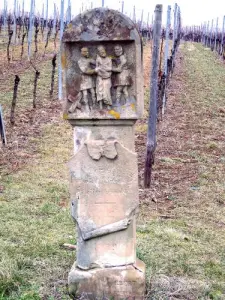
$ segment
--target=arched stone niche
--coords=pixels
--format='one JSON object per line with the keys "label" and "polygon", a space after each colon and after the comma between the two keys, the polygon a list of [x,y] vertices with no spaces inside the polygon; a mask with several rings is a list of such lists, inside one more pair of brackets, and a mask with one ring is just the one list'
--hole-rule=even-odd
{"label": "arched stone niche", "polygon": [[[63,34],[61,54],[63,78],[64,118],[69,119],[137,119],[142,116],[143,110],[143,75],[142,44],[140,35],[135,25],[129,18],[117,11],[104,8],[98,8],[84,12],[77,16],[67,27]],[[107,57],[101,57],[101,56],[104,48]]]}

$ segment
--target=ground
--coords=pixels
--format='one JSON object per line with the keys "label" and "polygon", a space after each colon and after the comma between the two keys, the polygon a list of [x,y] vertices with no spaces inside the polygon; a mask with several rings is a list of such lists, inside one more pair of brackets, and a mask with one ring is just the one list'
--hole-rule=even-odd
{"label": "ground", "polygon": [[[145,151],[149,93],[148,87],[151,50],[150,44],[145,47],[145,95],[146,109],[144,118],[136,124],[136,147],[139,163],[140,199],[140,211],[137,228],[137,256],[147,264],[147,299],[225,299],[225,187],[224,183],[225,171],[225,111],[224,106],[225,84],[225,66],[216,55],[199,44],[183,43],[177,55],[175,72],[170,81],[166,113],[162,121],[158,125],[156,158],[153,174],[151,190],[143,189],[143,170]],[[32,109],[32,89],[34,72],[32,69],[22,70],[16,112],[16,124],[13,126],[8,123],[14,73],[7,77],[7,81],[0,80],[0,97],[4,112],[9,146],[0,148],[0,241],[0,300],[68,299],[66,282],[68,272],[75,259],[75,253],[62,248],[63,243],[75,243],[74,225],[70,216],[68,186],[68,169],[66,164],[72,154],[72,131],[69,125],[63,120],[56,92],[52,99],[48,96],[51,72],[51,60],[42,59],[38,66],[41,73],[38,89],[37,110]]]}

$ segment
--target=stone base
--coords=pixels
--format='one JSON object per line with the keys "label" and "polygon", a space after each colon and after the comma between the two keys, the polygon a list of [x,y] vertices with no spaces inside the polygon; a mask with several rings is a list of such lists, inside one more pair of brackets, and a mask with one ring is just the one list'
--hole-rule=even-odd
{"label": "stone base", "polygon": [[86,271],[76,268],[75,263],[73,266],[69,274],[68,282],[69,286],[69,291],[71,298],[75,299],[79,299],[79,297],[83,297],[81,299],[104,300],[123,300],[127,299],[132,300],[143,300],[145,293],[145,265],[142,261],[138,260],[135,265],[130,265],[118,267],[106,268],[101,269],[99,268]]}

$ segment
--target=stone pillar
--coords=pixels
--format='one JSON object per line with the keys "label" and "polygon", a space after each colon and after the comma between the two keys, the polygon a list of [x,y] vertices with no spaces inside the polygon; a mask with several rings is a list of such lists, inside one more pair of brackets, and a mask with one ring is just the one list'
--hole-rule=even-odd
{"label": "stone pillar", "polygon": [[136,258],[136,216],[138,212],[138,180],[137,157],[134,147],[134,124],[141,115],[143,110],[143,75],[141,38],[132,21],[121,13],[108,9],[100,8],[88,11],[76,17],[68,26],[63,35],[62,54],[63,79],[64,117],[70,122],[74,129],[74,155],[69,163],[71,178],[70,186],[71,204],[71,213],[77,228],[77,255],[76,260],[69,274],[69,288],[72,298],[82,296],[86,299],[128,299],[144,299],[145,285],[145,264]]}

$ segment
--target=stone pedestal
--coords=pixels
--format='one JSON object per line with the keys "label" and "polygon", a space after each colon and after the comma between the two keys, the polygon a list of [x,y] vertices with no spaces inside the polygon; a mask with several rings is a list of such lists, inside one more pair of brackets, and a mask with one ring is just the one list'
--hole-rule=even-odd
{"label": "stone pedestal", "polygon": [[70,178],[71,213],[77,229],[77,250],[76,261],[69,274],[69,288],[72,298],[93,299],[144,299],[145,289],[145,275],[144,264],[136,259],[136,216],[138,212],[138,177],[137,158],[134,145],[134,124],[141,115],[143,106],[143,79],[141,39],[138,32],[130,19],[116,11],[101,8],[92,10],[78,16],[69,24],[63,35],[62,56],[63,78],[64,118],[70,122],[74,129],[74,155],[69,162]]}
{"label": "stone pedestal", "polygon": [[98,299],[92,297],[115,297],[111,299],[125,299],[134,297],[130,299],[144,299],[145,283],[145,277],[144,264],[136,259],[136,216],[138,212],[138,179],[137,156],[134,150],[134,121],[128,120],[117,121],[113,120],[102,120],[94,124],[90,121],[70,120],[74,130],[74,145],[75,153],[69,164],[71,179],[70,187],[72,216],[77,225],[77,260],[69,274],[69,289],[72,294],[78,296],[85,294],[86,299]]}
{"label": "stone pedestal", "polygon": [[143,292],[145,289],[145,267],[144,263],[139,260],[135,263],[137,264],[118,267],[104,268],[102,269],[98,268],[86,271],[81,270],[74,265],[71,270],[69,274],[69,289],[70,295],[77,296],[75,295],[80,295],[84,298],[81,299],[97,299],[101,300],[106,299],[122,300],[120,299],[140,300],[144,300]]}
{"label": "stone pedestal", "polygon": [[135,223],[138,206],[138,183],[137,156],[134,150],[134,135],[133,122],[125,120],[120,123],[111,120],[96,122],[96,126],[88,125],[87,120],[85,127],[82,121],[71,121],[73,126],[76,125],[74,129],[74,137],[75,153],[69,164],[71,175],[71,179],[70,192],[71,196],[73,217],[77,224],[78,233],[77,244],[77,266],[84,270],[99,267],[107,267],[122,266],[136,262],[136,227]]}

